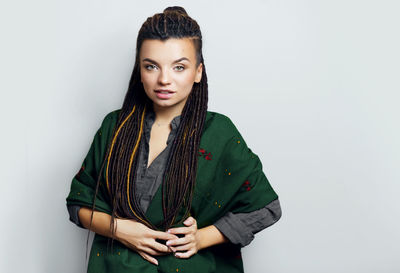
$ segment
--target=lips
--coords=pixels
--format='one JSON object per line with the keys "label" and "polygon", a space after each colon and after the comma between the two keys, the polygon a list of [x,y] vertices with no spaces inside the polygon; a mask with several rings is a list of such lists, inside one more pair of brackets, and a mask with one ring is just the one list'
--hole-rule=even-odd
{"label": "lips", "polygon": [[173,94],[176,92],[166,89],[157,89],[159,90],[154,90],[156,94],[157,98],[162,99],[169,99],[173,97]]}
{"label": "lips", "polygon": [[166,89],[157,89],[159,90],[154,90],[154,91],[159,93],[163,92],[166,93],[164,92],[172,93],[176,93],[174,91]]}

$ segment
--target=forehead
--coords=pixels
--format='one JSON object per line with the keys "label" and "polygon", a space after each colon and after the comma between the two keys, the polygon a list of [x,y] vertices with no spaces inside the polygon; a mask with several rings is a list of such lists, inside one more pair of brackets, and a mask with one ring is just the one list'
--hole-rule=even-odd
{"label": "forehead", "polygon": [[154,60],[174,60],[178,59],[182,57],[186,57],[191,60],[195,60],[195,49],[192,40],[188,38],[170,38],[164,41],[152,39],[147,39],[143,41],[140,51],[140,59],[146,58],[150,58]]}

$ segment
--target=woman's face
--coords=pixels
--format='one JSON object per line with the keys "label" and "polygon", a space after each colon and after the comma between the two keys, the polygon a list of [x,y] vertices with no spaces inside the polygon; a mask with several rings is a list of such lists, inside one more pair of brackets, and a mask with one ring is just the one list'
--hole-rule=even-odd
{"label": "woman's face", "polygon": [[[196,68],[196,52],[192,41],[188,38],[183,38],[179,39],[171,38],[164,41],[147,39],[143,41],[139,54],[141,81],[143,83],[144,89],[147,95],[153,102],[154,107],[161,108],[178,108],[180,113],[181,112],[191,91],[194,82],[198,83],[201,80],[202,66],[201,62]],[[169,91],[165,94],[161,93],[162,90]]]}

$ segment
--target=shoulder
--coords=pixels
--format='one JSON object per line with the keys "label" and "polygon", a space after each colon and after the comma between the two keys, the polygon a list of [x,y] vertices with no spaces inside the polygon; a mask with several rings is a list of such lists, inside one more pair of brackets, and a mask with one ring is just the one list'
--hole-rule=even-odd
{"label": "shoulder", "polygon": [[121,110],[122,109],[116,109],[112,111],[108,113],[107,113],[103,119],[102,123],[102,127],[105,126],[111,126],[117,122],[119,114]]}
{"label": "shoulder", "polygon": [[231,119],[226,115],[222,113],[214,111],[207,111],[207,113],[206,120],[211,119],[213,119],[214,122],[227,122],[227,123],[231,122]]}
{"label": "shoulder", "polygon": [[210,147],[211,151],[213,146],[215,150],[219,149],[212,145],[218,146],[222,149],[225,154],[225,157],[230,158],[230,160],[252,160],[255,155],[247,145],[247,143],[238,129],[233,120],[228,115],[212,111],[207,111],[206,126],[202,138],[204,138],[203,142],[203,146]]}
{"label": "shoulder", "polygon": [[224,135],[230,138],[234,136],[240,135],[239,131],[234,123],[230,117],[229,117],[225,114],[213,111],[207,111],[206,122],[206,128],[208,129],[215,130],[218,134],[223,135]]}
{"label": "shoulder", "polygon": [[108,136],[110,136],[115,126],[116,126],[121,109],[116,109],[112,111],[107,113],[104,117],[101,123],[101,125],[99,129],[100,132]]}

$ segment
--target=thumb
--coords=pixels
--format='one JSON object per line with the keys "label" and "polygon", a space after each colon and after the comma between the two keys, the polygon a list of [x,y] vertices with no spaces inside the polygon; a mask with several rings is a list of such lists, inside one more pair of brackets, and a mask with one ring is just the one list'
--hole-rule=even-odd
{"label": "thumb", "polygon": [[187,218],[183,223],[186,225],[192,225],[193,223],[193,216],[192,218],[191,216]]}

